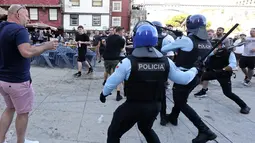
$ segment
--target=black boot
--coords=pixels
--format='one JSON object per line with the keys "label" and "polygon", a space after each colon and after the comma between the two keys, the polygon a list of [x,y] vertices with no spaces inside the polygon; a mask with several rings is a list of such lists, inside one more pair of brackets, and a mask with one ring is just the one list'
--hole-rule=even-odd
{"label": "black boot", "polygon": [[123,99],[124,98],[120,95],[120,91],[117,91],[116,101],[119,101]]}
{"label": "black boot", "polygon": [[167,121],[171,123],[172,125],[177,126],[178,124],[178,119],[172,116],[172,114],[168,114],[170,115],[167,115]]}
{"label": "black boot", "polygon": [[162,115],[161,118],[160,125],[165,126],[166,126],[167,122],[166,115]]}
{"label": "black boot", "polygon": [[116,99],[116,101],[119,101],[123,99],[123,97],[122,96],[117,94]]}
{"label": "black boot", "polygon": [[197,136],[197,137],[192,140],[192,143],[207,143],[205,142],[213,140],[217,138],[217,135],[214,133],[209,129],[203,132],[200,132],[199,130],[199,132]]}
{"label": "black boot", "polygon": [[80,77],[81,76],[81,72],[79,70],[79,72],[74,74],[75,77]]}
{"label": "black boot", "polygon": [[251,109],[251,108],[247,106],[243,108],[241,108],[240,112],[243,114],[249,114],[249,113]]}
{"label": "black boot", "polygon": [[87,73],[88,74],[93,73],[93,69],[94,68],[90,67]]}
{"label": "black boot", "polygon": [[200,91],[194,94],[196,96],[194,97],[202,98],[207,96],[206,93],[208,90],[208,88],[204,89],[202,88]]}

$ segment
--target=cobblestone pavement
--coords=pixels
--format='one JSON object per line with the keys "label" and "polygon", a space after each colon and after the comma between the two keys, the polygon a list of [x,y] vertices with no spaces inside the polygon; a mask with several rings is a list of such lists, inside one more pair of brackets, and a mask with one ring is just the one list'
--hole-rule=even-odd
{"label": "cobblestone pavement", "polygon": [[[91,75],[83,75],[78,79],[71,76],[77,71],[70,69],[60,69],[58,68],[50,69],[46,67],[32,67],[31,71],[33,79],[33,86],[36,92],[36,96],[34,108],[30,115],[29,125],[27,133],[27,138],[37,140],[41,143],[106,143],[107,130],[111,120],[114,111],[124,100],[119,102],[115,101],[116,90],[113,95],[108,97],[106,103],[102,104],[99,100],[99,95],[102,89],[103,75],[103,69],[102,65],[97,65],[95,72]],[[201,88],[200,86],[193,91],[189,98],[189,103],[209,126],[218,134],[217,142],[221,143],[255,143],[255,113],[252,109],[249,115],[243,115],[239,113],[239,107],[233,102],[224,96],[217,82],[212,81],[209,88],[208,97],[201,99],[194,98],[193,94]],[[159,118],[155,122],[153,127],[158,134],[162,143],[191,143],[191,140],[197,135],[197,131],[190,121],[181,113],[179,120],[179,126],[168,125],[165,127],[160,126],[159,122]],[[233,79],[233,92],[240,96],[251,108],[255,110],[255,83],[250,87],[246,87],[242,85],[243,76],[241,72],[237,72],[237,79]],[[126,143],[144,143],[146,142],[136,126],[135,126],[121,138],[121,142]],[[15,143],[15,130],[13,124],[8,134],[9,143]],[[168,113],[173,105],[172,100],[171,90],[168,90],[168,104]],[[5,106],[2,96],[0,99],[0,113],[2,113]],[[98,124],[98,118],[103,115],[103,122]]]}

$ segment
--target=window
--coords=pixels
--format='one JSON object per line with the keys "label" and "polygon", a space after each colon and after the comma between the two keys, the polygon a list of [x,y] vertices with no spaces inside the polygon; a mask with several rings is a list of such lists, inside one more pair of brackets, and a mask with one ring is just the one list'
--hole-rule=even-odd
{"label": "window", "polygon": [[30,18],[30,20],[38,20],[38,9],[36,8],[30,8],[29,10],[30,14],[29,12]]}
{"label": "window", "polygon": [[80,0],[69,0],[72,4],[72,6],[80,6]]}
{"label": "window", "polygon": [[92,15],[92,26],[101,26],[101,16],[99,15]]}
{"label": "window", "polygon": [[112,17],[112,26],[121,26],[121,17]]}
{"label": "window", "polygon": [[79,15],[73,14],[71,15],[70,16],[70,25],[73,26],[78,26],[79,24]]}
{"label": "window", "polygon": [[112,6],[112,11],[115,12],[121,12],[122,10],[122,2],[120,1],[113,1]]}
{"label": "window", "polygon": [[92,6],[95,7],[102,7],[103,3],[103,0],[92,0]]}
{"label": "window", "polygon": [[49,9],[49,20],[58,20],[58,13],[57,9]]}

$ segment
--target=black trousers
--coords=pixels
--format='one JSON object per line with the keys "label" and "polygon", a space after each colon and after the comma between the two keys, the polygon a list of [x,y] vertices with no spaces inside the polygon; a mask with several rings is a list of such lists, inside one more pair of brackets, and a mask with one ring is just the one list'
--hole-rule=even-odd
{"label": "black trousers", "polygon": [[217,80],[219,82],[223,92],[225,96],[226,96],[232,100],[242,108],[247,106],[246,103],[235,94],[232,92],[232,88],[231,79],[232,72],[222,71],[218,72],[212,71],[208,71],[204,73],[203,74],[201,80],[204,81],[213,80]]}
{"label": "black trousers", "polygon": [[166,89],[162,96],[161,105],[160,116],[161,118],[165,118],[166,116],[166,107],[167,109],[166,100]]}
{"label": "black trousers", "polygon": [[199,116],[194,110],[194,109],[190,107],[187,103],[187,100],[189,95],[199,82],[199,77],[195,77],[188,85],[182,85],[174,83],[173,88],[173,94],[174,106],[170,115],[173,118],[177,119],[181,111],[196,127],[197,127],[200,132],[203,132],[208,130],[209,129],[203,122]]}
{"label": "black trousers", "polygon": [[152,128],[154,122],[158,114],[161,107],[160,103],[153,102],[149,103],[133,102],[127,102],[126,100],[126,102],[119,106],[114,113],[113,118],[111,124],[108,129],[108,134],[107,143],[120,143],[120,139],[123,134],[133,127],[136,123],[138,124],[138,128],[144,136],[146,139],[148,143],[160,143],[160,141],[157,135]]}

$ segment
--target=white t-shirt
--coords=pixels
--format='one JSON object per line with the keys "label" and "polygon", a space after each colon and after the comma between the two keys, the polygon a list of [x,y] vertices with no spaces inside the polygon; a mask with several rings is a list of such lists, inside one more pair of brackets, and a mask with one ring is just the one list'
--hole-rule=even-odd
{"label": "white t-shirt", "polygon": [[[162,43],[162,47],[166,45],[175,41],[173,37],[171,35],[167,35],[163,40]],[[174,52],[172,51],[171,51],[167,53],[167,56],[174,56]]]}
{"label": "white t-shirt", "polygon": [[[242,54],[244,50],[244,45],[236,47],[235,48],[234,53],[238,54]],[[234,43],[233,45],[235,46],[242,42],[242,40],[241,39],[237,39]]]}

